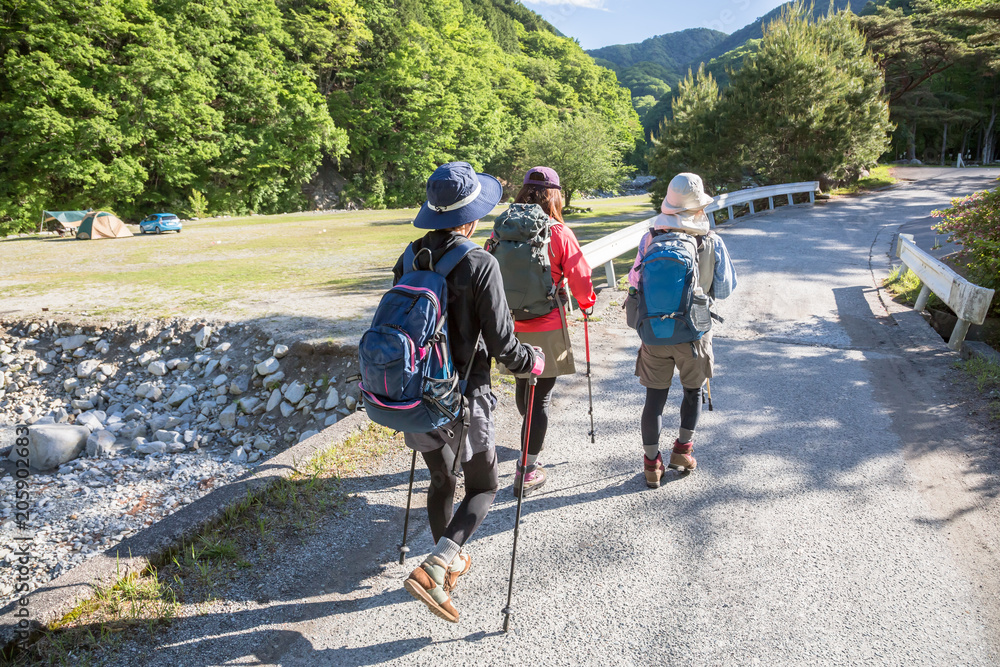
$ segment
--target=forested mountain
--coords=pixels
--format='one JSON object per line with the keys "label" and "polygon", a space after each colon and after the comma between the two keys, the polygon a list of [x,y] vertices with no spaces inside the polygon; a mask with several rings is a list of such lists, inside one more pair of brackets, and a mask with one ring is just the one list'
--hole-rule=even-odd
{"label": "forested mountain", "polygon": [[695,28],[652,37],[636,44],[615,45],[586,51],[597,60],[609,62],[619,71],[644,63],[652,63],[681,76],[686,73],[687,67],[692,63],[700,62],[702,54],[708,52],[728,37],[724,32],[702,28]]}
{"label": "forested mountain", "polygon": [[669,95],[673,87],[691,67],[696,67],[702,60],[702,54],[711,51],[716,44],[727,38],[726,33],[702,28],[695,28],[652,37],[637,44],[615,45],[587,51],[598,64],[612,69],[617,73],[619,81],[631,91],[634,106],[641,119],[660,100]]}
{"label": "forested mountain", "polygon": [[[793,5],[795,0],[791,0],[730,35],[718,31],[702,28],[690,29],[653,37],[640,43],[615,45],[587,51],[600,64],[616,70],[619,80],[632,92],[633,104],[642,120],[645,136],[656,128],[665,113],[669,114],[671,94],[680,80],[691,70],[697,70],[700,64],[705,63],[716,78],[724,84],[727,80],[726,68],[740,61],[754,41],[761,38],[764,26],[781,15],[782,11]],[[850,6],[857,14],[869,0],[833,0],[834,11]],[[829,13],[830,3],[815,3],[812,14],[817,17]]]}
{"label": "forested mountain", "polygon": [[632,145],[640,130],[628,90],[620,87],[614,73],[599,66],[574,43],[515,0],[103,0],[55,0],[45,3],[7,3],[0,23],[0,233],[36,225],[42,209],[108,208],[128,220],[151,210],[216,213],[281,212],[309,207],[303,184],[342,187],[341,199],[375,207],[413,205],[422,201],[424,180],[437,164],[460,158],[504,176],[518,162],[526,129],[584,114],[601,118],[618,145]]}

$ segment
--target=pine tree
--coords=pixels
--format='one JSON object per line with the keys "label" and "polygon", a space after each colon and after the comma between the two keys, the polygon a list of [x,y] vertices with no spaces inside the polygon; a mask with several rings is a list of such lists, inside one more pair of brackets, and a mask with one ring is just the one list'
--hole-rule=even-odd
{"label": "pine tree", "polygon": [[860,170],[873,165],[888,146],[888,135],[891,129],[888,106],[882,92],[883,76],[867,51],[865,39],[852,23],[852,16],[845,11],[815,22],[811,10],[799,3],[786,10],[779,19],[768,25],[755,57],[732,75],[731,86],[725,97],[725,125],[751,178],[760,184],[820,179],[822,175],[835,180],[855,178]]}
{"label": "pine tree", "polygon": [[682,172],[692,172],[700,175],[710,193],[717,192],[739,179],[739,167],[737,157],[729,145],[728,133],[722,121],[719,88],[713,76],[702,65],[696,74],[690,72],[678,85],[678,92],[672,103],[672,115],[661,122],[658,138],[651,137],[652,147],[649,158],[649,173],[658,177],[651,190],[654,205],[658,207],[666,192],[667,185],[673,176]]}

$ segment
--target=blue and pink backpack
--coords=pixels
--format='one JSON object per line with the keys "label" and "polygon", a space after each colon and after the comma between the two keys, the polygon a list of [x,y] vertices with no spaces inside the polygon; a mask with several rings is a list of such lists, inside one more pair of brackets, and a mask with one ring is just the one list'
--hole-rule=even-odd
{"label": "blue and pink backpack", "polygon": [[[460,381],[452,360],[447,328],[447,276],[468,253],[480,246],[466,241],[448,252],[435,264],[426,248],[415,254],[412,244],[406,248],[403,259],[403,274],[396,285],[383,296],[374,315],[371,326],[361,338],[359,353],[362,379],[361,392],[366,412],[372,421],[397,431],[419,433],[435,430],[463,416],[465,381]],[[421,261],[426,261],[427,269],[420,268]]]}

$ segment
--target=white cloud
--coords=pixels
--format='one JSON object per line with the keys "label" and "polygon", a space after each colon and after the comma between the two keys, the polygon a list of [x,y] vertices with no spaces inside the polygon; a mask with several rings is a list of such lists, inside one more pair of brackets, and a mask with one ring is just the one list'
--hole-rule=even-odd
{"label": "white cloud", "polygon": [[605,9],[605,0],[523,0],[528,4],[560,5],[591,9],[596,9],[600,10]]}

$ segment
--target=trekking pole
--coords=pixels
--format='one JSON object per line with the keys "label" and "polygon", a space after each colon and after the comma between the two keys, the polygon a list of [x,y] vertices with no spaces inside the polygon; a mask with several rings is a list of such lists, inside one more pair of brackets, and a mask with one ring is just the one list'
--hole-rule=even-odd
{"label": "trekking pole", "polygon": [[417,453],[415,449],[412,454],[411,469],[409,479],[409,489],[407,499],[406,511],[404,518],[404,527],[402,543],[399,548],[400,555],[399,560],[400,566],[405,564],[406,555],[410,550],[406,543],[407,539],[409,515],[410,514],[411,502],[415,471]]}
{"label": "trekking pole", "polygon": [[585,342],[587,371],[586,372],[588,384],[589,407],[590,423],[590,430],[591,442],[595,443],[595,433],[592,388],[591,369],[590,354],[588,317],[585,310],[584,312],[585,336]]}
{"label": "trekking pole", "polygon": [[[518,495],[511,562],[508,591],[507,603],[502,612],[504,616],[503,631],[507,633],[512,612],[511,608],[513,583],[516,559],[516,551],[519,532],[519,524],[522,507],[522,501],[524,494],[523,478],[521,491]],[[524,431],[520,461],[520,467],[523,475],[527,466],[528,444],[532,414],[532,408],[537,379],[533,374],[529,378],[529,391],[526,421],[526,427]]]}
{"label": "trekking pole", "polygon": [[709,411],[713,411],[712,400],[711,395],[710,380],[706,378],[706,392],[708,403],[708,407]]}

